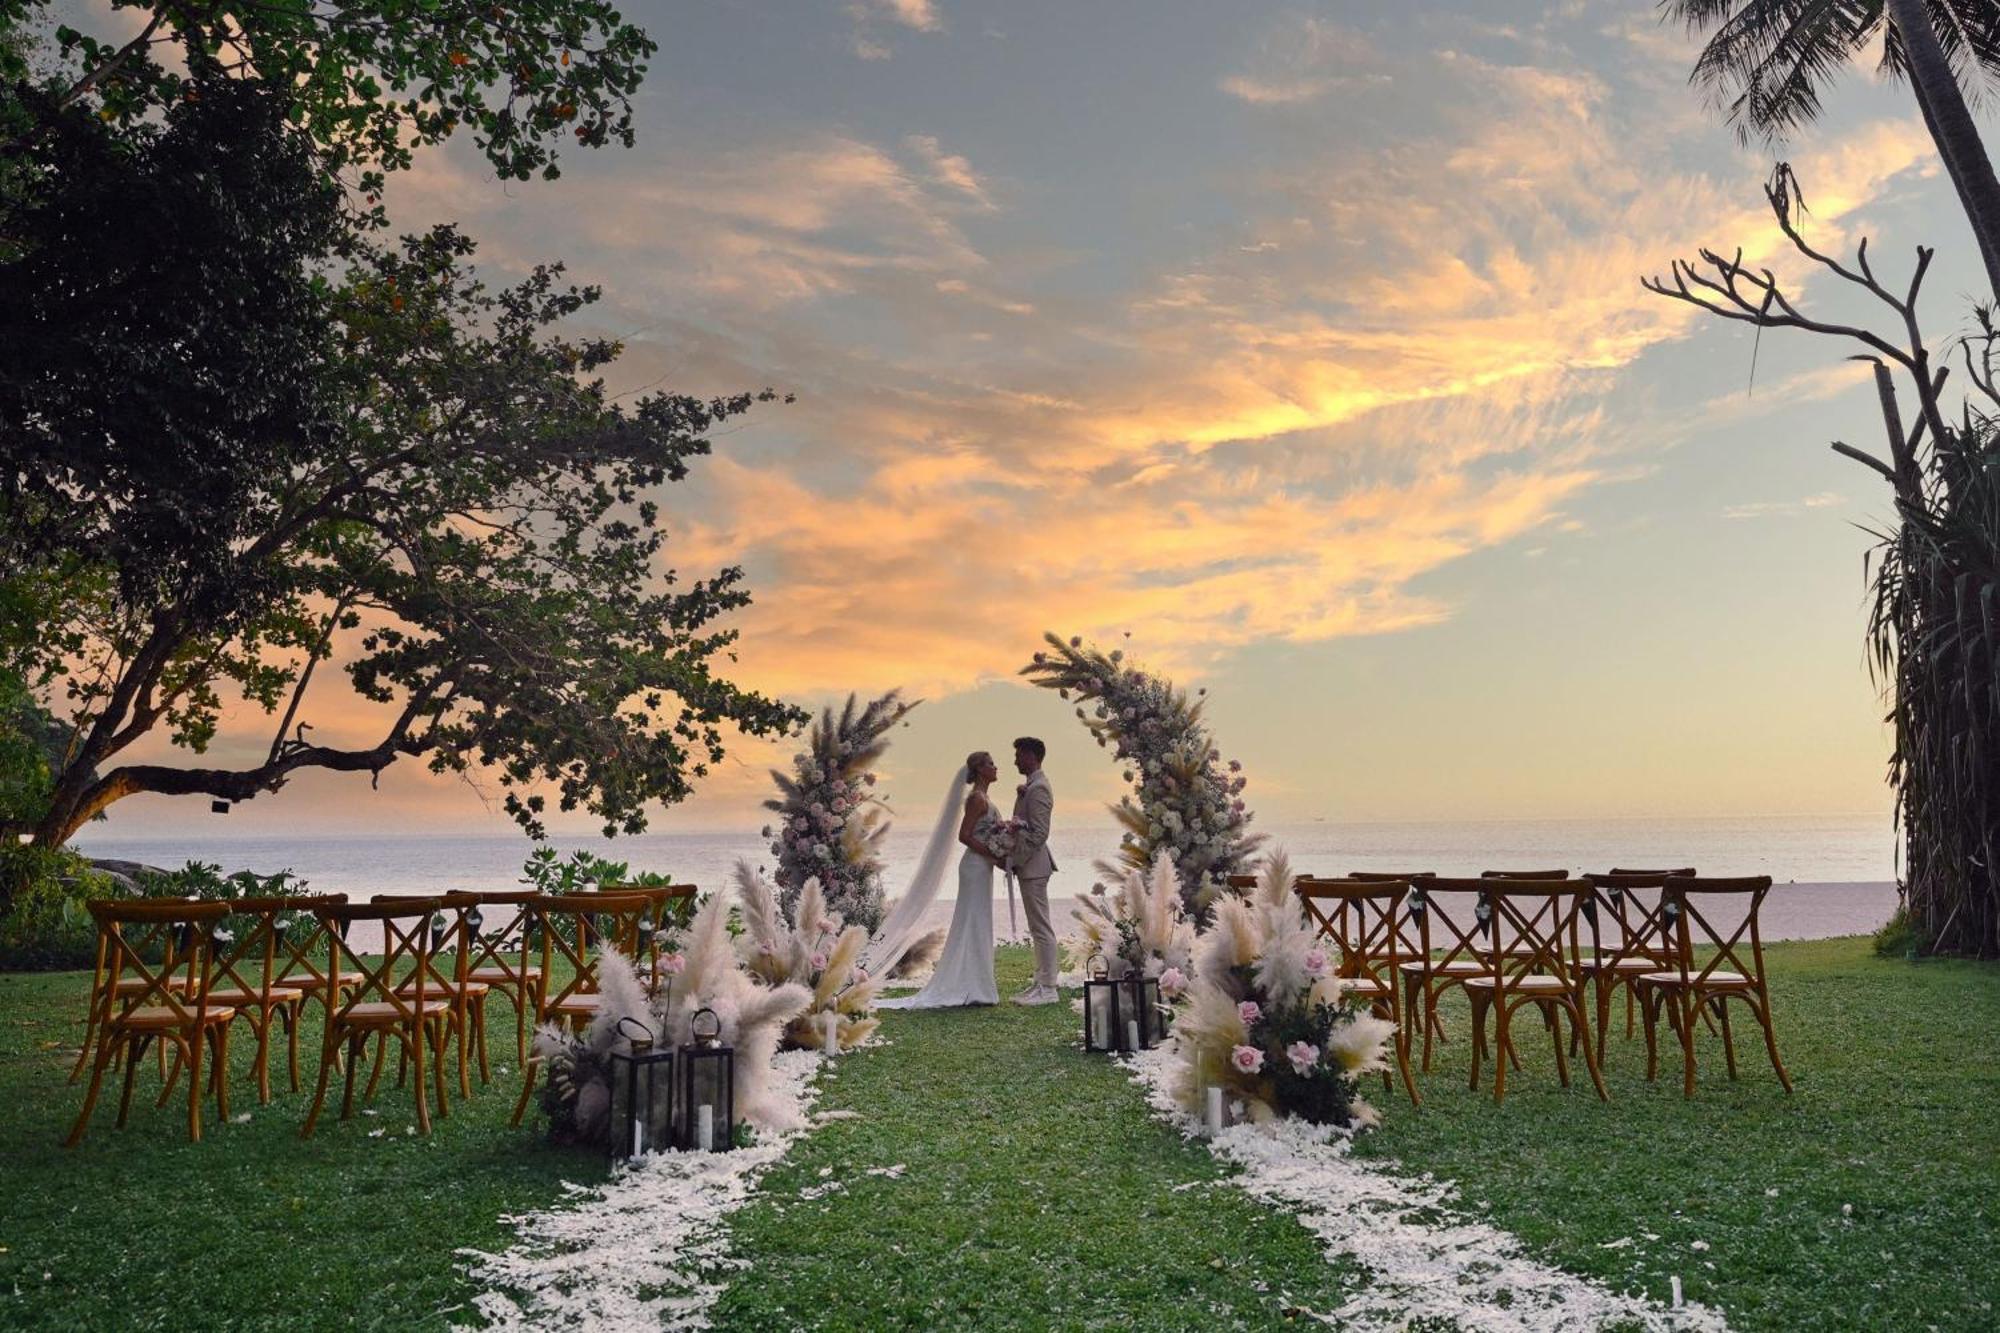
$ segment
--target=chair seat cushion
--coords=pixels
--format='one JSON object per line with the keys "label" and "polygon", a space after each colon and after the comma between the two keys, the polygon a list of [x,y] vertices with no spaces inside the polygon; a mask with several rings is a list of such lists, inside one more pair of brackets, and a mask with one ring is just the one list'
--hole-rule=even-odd
{"label": "chair seat cushion", "polygon": [[532,966],[525,969],[517,969],[505,967],[484,967],[473,969],[469,974],[470,980],[492,984],[514,984],[519,978],[531,981],[540,979],[542,972],[541,968]]}
{"label": "chair seat cushion", "polygon": [[1487,972],[1485,965],[1477,960],[1462,959],[1444,963],[1428,962],[1421,960],[1403,962],[1399,965],[1404,974],[1421,975],[1427,971],[1432,974],[1459,977],[1481,975]]}
{"label": "chair seat cushion", "polygon": [[[1507,978],[1506,984],[1509,991],[1518,991],[1552,993],[1567,993],[1572,987],[1559,977],[1543,974],[1525,974]],[[1470,989],[1493,990],[1500,984],[1498,979],[1489,975],[1467,978],[1464,984]]]}
{"label": "chair seat cushion", "polygon": [[1372,977],[1359,976],[1340,978],[1341,987],[1345,994],[1361,997],[1374,997],[1387,998],[1391,996],[1392,989],[1388,983]]}
{"label": "chair seat cushion", "polygon": [[584,994],[565,997],[551,1006],[551,1011],[563,1013],[595,1013],[601,1006],[601,997],[596,994]]}
{"label": "chair seat cushion", "polygon": [[1602,958],[1584,958],[1580,964],[1581,969],[1588,972],[1612,972],[1620,974],[1636,974],[1656,971],[1659,966],[1657,960],[1639,957],[1625,958],[1606,957]]}
{"label": "chair seat cushion", "polygon": [[259,991],[240,989],[211,990],[208,994],[209,1003],[237,1007],[251,1007],[260,1004],[279,1005],[302,1001],[305,995],[301,989],[275,986],[267,990]]}
{"label": "chair seat cushion", "polygon": [[[365,1025],[392,1025],[403,1020],[403,1016],[417,1008],[415,1004],[396,1005],[386,1002],[359,1002],[340,1012],[344,1022]],[[442,999],[426,999],[420,1008],[427,1015],[449,1012],[449,1002]]]}
{"label": "chair seat cushion", "polygon": [[[191,1008],[184,1017],[168,1006],[141,1006],[118,1016],[115,1022],[121,1027],[148,1030],[160,1030],[192,1026],[194,1012]],[[206,1010],[205,1019],[210,1024],[226,1022],[233,1018],[235,1010],[227,1006],[212,1006]]]}
{"label": "chair seat cushion", "polygon": [[[427,995],[440,995],[449,996],[462,989],[465,994],[470,997],[482,996],[488,993],[490,987],[482,981],[473,980],[462,984],[451,982],[427,982],[424,989]],[[405,981],[397,987],[396,992],[399,996],[411,995],[415,993],[415,986],[413,982]]]}
{"label": "chair seat cushion", "polygon": [[[1698,989],[1747,989],[1755,986],[1751,979],[1739,973],[1718,971],[1702,977],[1692,972],[1689,977],[1690,984]],[[1679,988],[1681,984],[1680,973],[1669,971],[1651,971],[1639,976],[1641,981],[1648,984]]]}
{"label": "chair seat cushion", "polygon": [[[273,986],[309,992],[324,989],[327,983],[327,977],[300,972],[274,979]],[[351,977],[343,977],[342,986],[352,985],[355,979]]]}

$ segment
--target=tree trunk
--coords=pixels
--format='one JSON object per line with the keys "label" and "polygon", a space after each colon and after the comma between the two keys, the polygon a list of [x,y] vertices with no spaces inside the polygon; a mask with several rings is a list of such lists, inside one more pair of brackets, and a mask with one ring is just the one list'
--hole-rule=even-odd
{"label": "tree trunk", "polygon": [[1902,40],[1913,85],[1939,152],[1958,192],[1979,244],[1991,293],[2000,298],[2000,182],[1927,13],[1925,0],[1885,0],[1886,9]]}

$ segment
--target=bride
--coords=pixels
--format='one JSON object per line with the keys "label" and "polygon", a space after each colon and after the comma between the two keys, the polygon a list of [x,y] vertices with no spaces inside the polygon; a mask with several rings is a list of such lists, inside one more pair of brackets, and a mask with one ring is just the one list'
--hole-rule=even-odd
{"label": "bride", "polygon": [[998,776],[997,765],[986,751],[973,752],[954,779],[917,877],[870,947],[869,971],[884,975],[914,937],[926,909],[935,898],[948,844],[944,842],[957,793],[969,786],[957,821],[955,841],[965,847],[958,864],[958,894],[948,936],[930,981],[913,996],[879,1001],[879,1008],[933,1008],[997,1004],[992,913],[994,870],[1000,859],[993,846],[1001,820],[993,808],[987,791]]}

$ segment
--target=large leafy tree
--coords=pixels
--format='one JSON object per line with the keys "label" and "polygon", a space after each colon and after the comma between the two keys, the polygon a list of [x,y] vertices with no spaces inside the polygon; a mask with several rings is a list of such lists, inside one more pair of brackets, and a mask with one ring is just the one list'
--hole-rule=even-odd
{"label": "large leafy tree", "polygon": [[1882,70],[1892,78],[1907,79],[1978,240],[1992,292],[2000,296],[2000,184],[1969,109],[1966,93],[1987,91],[2000,71],[2000,0],[1661,0],[1661,10],[1708,39],[1691,76],[1723,109],[1742,137],[1776,142],[1821,115],[1823,88],[1879,41]]}
{"label": "large leafy tree", "polygon": [[[0,268],[0,569],[9,583],[62,587],[60,598],[0,600],[0,664],[52,693],[71,732],[44,809],[12,830],[58,844],[95,813],[137,791],[248,799],[309,768],[375,773],[406,757],[443,772],[481,766],[508,789],[507,807],[526,828],[540,831],[545,791],[623,831],[643,828],[647,803],[678,800],[720,755],[726,729],[769,735],[797,725],[795,710],[733,685],[714,671],[733,638],[716,620],[748,600],[737,569],[682,583],[661,568],[664,538],[654,495],[709,449],[708,432],[753,402],[659,394],[619,405],[594,377],[619,347],[555,331],[594,298],[545,267],[510,289],[488,290],[467,267],[472,244],[448,228],[385,249],[356,246],[313,148],[291,132],[286,100],[251,82],[223,80],[149,124],[117,127],[74,106],[34,140],[38,189],[10,215],[19,255]],[[130,748],[159,732],[196,754],[209,748],[230,691],[276,718],[268,749],[227,767],[130,760]],[[332,661],[380,712],[377,732],[357,742],[313,739],[315,665]],[[344,237],[350,258],[334,273],[323,256]]]}
{"label": "large leafy tree", "polygon": [[[32,93],[54,110],[88,105],[113,124],[134,125],[201,91],[216,76],[260,82],[285,97],[287,122],[333,172],[352,170],[350,182],[371,195],[379,191],[383,172],[409,166],[414,149],[466,129],[501,176],[558,175],[557,145],[569,138],[588,146],[632,141],[631,98],[657,45],[604,0],[311,0],[244,4],[199,0],[111,0],[110,10],[124,17],[98,33],[54,20],[54,0],[0,0],[0,33],[52,28],[57,64],[52,77],[33,81]],[[25,125],[0,117],[0,156],[47,126],[45,116]],[[29,91],[20,62],[0,61],[0,80]]]}

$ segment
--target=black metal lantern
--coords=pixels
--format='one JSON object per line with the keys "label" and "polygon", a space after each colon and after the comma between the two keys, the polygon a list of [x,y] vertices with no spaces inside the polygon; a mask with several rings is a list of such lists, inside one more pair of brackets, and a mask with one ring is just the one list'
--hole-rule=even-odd
{"label": "black metal lantern", "polygon": [[1111,980],[1108,960],[1101,953],[1092,955],[1086,964],[1086,976],[1083,986],[1085,1051],[1113,1054],[1120,1050],[1123,1030],[1119,984]]}
{"label": "black metal lantern", "polygon": [[653,1032],[635,1018],[620,1018],[616,1031],[627,1038],[629,1050],[614,1050],[609,1057],[611,1104],[609,1145],[612,1161],[626,1160],[674,1146],[674,1119],[673,1114],[675,1051],[670,1047],[655,1046]]}
{"label": "black metal lantern", "polygon": [[1144,976],[1135,966],[1119,984],[1121,1009],[1125,1021],[1117,1030],[1120,1051],[1131,1052],[1155,1048],[1164,1035],[1163,1014],[1158,978]]}
{"label": "black metal lantern", "polygon": [[713,1010],[705,1007],[696,1011],[690,1021],[692,1042],[680,1048],[680,1098],[675,1110],[680,1146],[698,1151],[727,1151],[734,1144],[733,1048],[720,1041],[720,1020]]}

